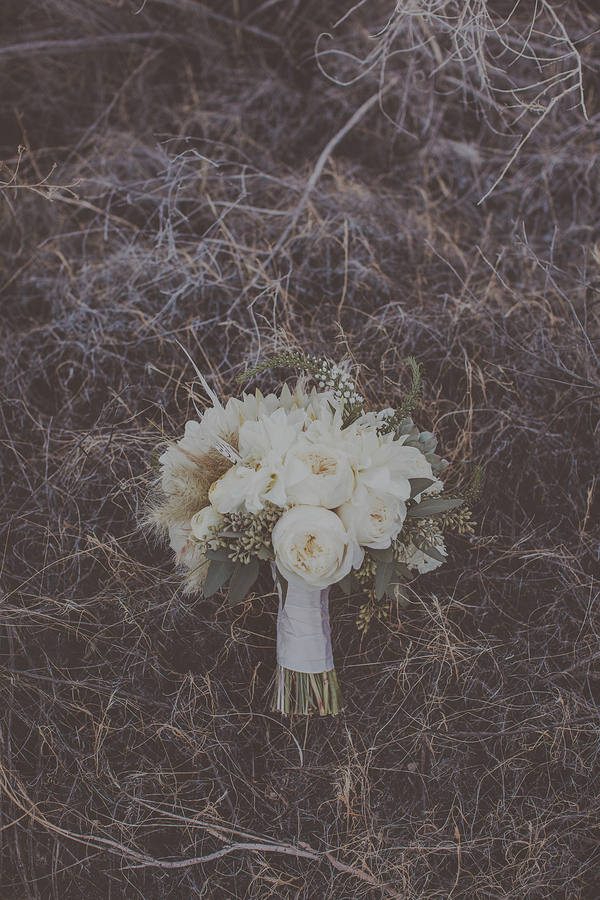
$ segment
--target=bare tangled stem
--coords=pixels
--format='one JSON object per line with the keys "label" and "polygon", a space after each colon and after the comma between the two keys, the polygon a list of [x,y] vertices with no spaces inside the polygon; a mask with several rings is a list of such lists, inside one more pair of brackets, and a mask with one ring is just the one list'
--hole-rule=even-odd
{"label": "bare tangled stem", "polygon": [[401,111],[394,121],[404,131],[408,96],[415,73],[427,71],[433,91],[435,76],[443,78],[444,90],[460,91],[477,105],[490,125],[488,114],[493,110],[511,131],[524,117],[535,118],[521,133],[506,164],[479,202],[483,202],[500,183],[527,141],[560,101],[575,93],[583,118],[588,119],[584,95],[582,55],[565,24],[549,0],[542,0],[532,5],[519,0],[504,14],[492,8],[486,0],[404,0],[380,4],[384,26],[369,36],[374,45],[365,55],[349,51],[336,31],[360,8],[377,3],[362,0],[345,13],[334,26],[334,34],[322,34],[317,41],[316,58],[323,74],[339,85],[349,85],[373,72],[378,72],[380,85],[388,90],[389,76],[399,65],[406,67]]}

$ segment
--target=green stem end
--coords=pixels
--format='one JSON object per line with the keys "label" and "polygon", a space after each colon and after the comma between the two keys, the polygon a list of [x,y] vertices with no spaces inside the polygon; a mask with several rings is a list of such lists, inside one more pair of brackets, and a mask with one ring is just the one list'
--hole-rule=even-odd
{"label": "green stem end", "polygon": [[345,702],[339,683],[335,669],[320,673],[310,673],[296,672],[278,665],[276,673],[275,687],[271,706],[271,710],[280,712],[286,715],[296,714],[301,715],[317,714],[321,716],[338,714],[345,706]]}

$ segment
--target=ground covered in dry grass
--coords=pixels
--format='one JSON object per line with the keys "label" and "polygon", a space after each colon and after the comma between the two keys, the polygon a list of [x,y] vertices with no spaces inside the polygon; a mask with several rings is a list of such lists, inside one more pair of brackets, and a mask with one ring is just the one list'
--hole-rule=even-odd
{"label": "ground covered in dry grass", "polygon": [[[598,562],[600,198],[598,173],[600,20],[584,3],[542,4],[531,32],[532,4],[521,0],[500,35],[483,36],[482,2],[457,5],[478,18],[455,35],[435,13],[456,14],[453,2],[399,4],[369,0],[336,25],[351,8],[347,0],[28,0],[4,0],[0,63],[0,238],[2,503],[0,633],[0,895],[7,900],[281,898],[285,900],[419,898],[595,900],[599,895],[600,766]],[[414,353],[428,371],[419,424],[439,433],[450,488],[463,488],[475,463],[486,466],[476,537],[452,537],[449,565],[419,581],[413,603],[361,636],[354,625],[361,597],[332,601],[335,655],[349,707],[336,719],[283,722],[268,710],[274,664],[276,604],[266,574],[253,599],[230,611],[221,594],[209,600],[182,597],[167,549],[153,546],[139,529],[151,474],[150,455],[163,433],[176,437],[193,412],[186,387],[194,376],[177,342],[184,344],[219,392],[235,393],[234,377],[244,364],[285,345],[361,365],[361,389],[374,406],[401,399],[410,377],[402,360]],[[533,129],[501,182],[489,193],[524,134]],[[497,25],[513,6],[496,3],[489,14]],[[285,372],[263,379],[275,387]]]}

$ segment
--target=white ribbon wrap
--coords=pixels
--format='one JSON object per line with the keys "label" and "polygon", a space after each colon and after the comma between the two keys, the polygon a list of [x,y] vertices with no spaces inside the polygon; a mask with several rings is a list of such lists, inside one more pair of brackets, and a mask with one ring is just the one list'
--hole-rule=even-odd
{"label": "white ribbon wrap", "polygon": [[308,586],[302,588],[289,584],[285,604],[283,605],[280,585],[278,583],[279,601],[277,648],[277,660],[279,666],[297,672],[318,674],[334,670],[329,613],[329,587],[323,590],[315,589]]}

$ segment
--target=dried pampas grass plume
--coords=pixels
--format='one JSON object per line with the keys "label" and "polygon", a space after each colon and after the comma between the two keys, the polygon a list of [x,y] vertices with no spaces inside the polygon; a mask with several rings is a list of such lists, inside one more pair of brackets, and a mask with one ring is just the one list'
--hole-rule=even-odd
{"label": "dried pampas grass plume", "polygon": [[175,554],[175,560],[184,578],[184,593],[194,593],[201,589],[205,579],[208,566],[205,557],[200,553],[198,543],[192,540],[190,523],[193,516],[208,504],[208,492],[212,483],[223,475],[231,466],[231,462],[215,450],[207,453],[195,453],[177,443],[169,442],[164,452],[155,462],[159,473],[155,480],[143,525],[159,540],[168,539]]}

